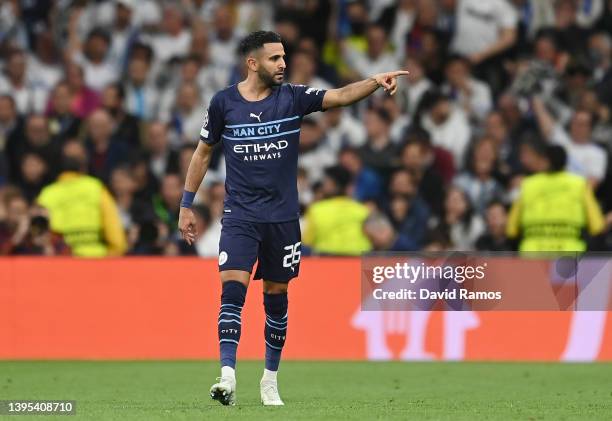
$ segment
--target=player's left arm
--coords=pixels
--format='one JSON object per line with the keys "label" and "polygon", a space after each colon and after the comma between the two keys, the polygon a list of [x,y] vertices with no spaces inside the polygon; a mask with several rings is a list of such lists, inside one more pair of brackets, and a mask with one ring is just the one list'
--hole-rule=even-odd
{"label": "player's left arm", "polygon": [[361,81],[353,83],[341,88],[326,90],[321,107],[325,109],[350,105],[370,95],[380,87],[382,87],[391,95],[395,94],[397,87],[397,77],[407,75],[409,71],[399,70],[391,72],[377,74]]}

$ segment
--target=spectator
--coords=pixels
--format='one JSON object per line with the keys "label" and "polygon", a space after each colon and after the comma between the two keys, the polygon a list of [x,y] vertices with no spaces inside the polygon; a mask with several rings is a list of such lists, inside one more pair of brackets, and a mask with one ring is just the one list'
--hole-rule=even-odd
{"label": "spectator", "polygon": [[447,82],[442,89],[445,94],[452,98],[455,105],[462,108],[466,115],[477,121],[483,119],[492,107],[492,99],[491,92],[487,84],[478,80],[471,76],[470,69],[470,63],[466,58],[459,56],[454,56],[447,61],[446,72],[446,78]]}
{"label": "spectator", "polygon": [[[116,0],[114,7],[114,14],[113,25],[111,33],[111,42],[109,54],[109,58],[119,70],[120,72],[124,71],[127,65],[128,53],[131,45],[138,36],[139,30],[135,21],[135,14],[138,14],[138,10],[135,0]],[[137,5],[142,8],[142,0]]]}
{"label": "spectator", "polygon": [[136,193],[137,185],[128,165],[121,165],[113,170],[111,174],[110,188],[117,205],[123,228],[128,232],[137,224],[155,219],[154,212],[151,203],[142,200],[136,197]]}
{"label": "spectator", "polygon": [[507,212],[506,208],[502,202],[497,201],[493,201],[488,204],[485,212],[486,232],[480,236],[476,242],[476,249],[480,251],[512,251],[514,248],[506,236]]}
{"label": "spectator", "polygon": [[[52,139],[47,118],[41,115],[32,114],[26,119],[25,135],[25,139],[14,148],[13,153],[10,157],[11,162],[17,163],[21,162],[24,156],[29,153],[36,153],[44,160],[48,168],[54,171],[59,167],[60,145]],[[20,170],[19,166],[15,165],[11,167],[13,172],[12,177],[13,180],[20,180],[19,172]]]}
{"label": "spectator", "polygon": [[[409,134],[400,154],[401,166],[410,172],[414,177],[418,187],[418,192],[425,201],[432,212],[437,215],[441,215],[444,192],[445,179],[441,175],[445,172],[438,169],[442,165],[436,165],[436,151],[431,142],[428,133],[422,130],[414,130]],[[451,167],[450,171],[454,172],[452,165],[452,156],[450,162]],[[453,178],[451,173],[449,178]]]}
{"label": "spectator", "polygon": [[133,226],[129,233],[130,243],[130,255],[155,255],[159,256],[165,254],[172,244],[169,238],[169,231],[167,225],[160,221],[156,220],[144,220],[141,224]]}
{"label": "spectator", "polygon": [[393,167],[398,164],[397,157],[397,147],[391,141],[390,133],[391,117],[389,113],[382,108],[377,107],[366,110],[365,119],[365,125],[367,136],[366,144],[359,148],[359,152],[364,165],[374,170],[383,178],[387,178]]}
{"label": "spectator", "polygon": [[197,141],[202,124],[203,116],[203,109],[199,95],[197,86],[194,82],[189,83],[185,82],[180,87],[176,98],[176,102],[170,123],[175,131],[179,139],[178,143],[179,145],[186,142],[193,143]]}
{"label": "spectator", "polygon": [[408,238],[400,233],[397,233],[388,219],[383,215],[379,213],[373,213],[364,221],[364,231],[369,240],[372,245],[372,251],[379,252],[385,251],[392,252],[412,251],[416,250],[414,243]]}
{"label": "spectator", "polygon": [[352,199],[347,196],[347,189],[351,181],[350,172],[338,167],[330,167],[325,172],[322,188],[324,199],[314,203],[308,209],[305,219],[305,231],[303,235],[303,243],[319,254],[358,255],[371,249],[369,241],[365,236],[362,230],[363,224],[367,217],[369,212],[367,207]]}
{"label": "spectator", "polygon": [[364,165],[358,150],[354,148],[348,147],[340,151],[339,160],[339,165],[351,173],[352,178],[354,182],[352,197],[361,202],[372,200],[377,201],[380,197],[384,189],[384,180],[377,172],[365,166]]}
{"label": "spectator", "polygon": [[24,195],[28,202],[32,203],[45,185],[52,181],[51,172],[43,158],[39,154],[35,153],[26,153],[21,159],[20,167],[21,172],[19,185]]}
{"label": "spectator", "polygon": [[225,5],[221,5],[215,9],[214,16],[213,28],[210,41],[210,56],[212,60],[212,64],[218,72],[226,75],[227,79],[223,83],[223,87],[229,83],[229,77],[236,62],[235,52],[238,46],[239,41],[243,35],[235,23],[230,7]]}
{"label": "spectator", "polygon": [[[127,79],[124,84],[125,92],[125,107],[128,112],[140,119],[150,120],[157,116],[158,110],[159,93],[151,81],[150,72],[151,68],[152,52],[148,47],[142,46],[137,50],[133,50],[128,65],[128,74]],[[133,51],[139,51],[138,55]]]}
{"label": "spectator", "polygon": [[483,136],[491,139],[495,145],[495,149],[499,157],[499,168],[502,176],[508,176],[512,173],[518,172],[520,167],[518,155],[519,145],[519,141],[511,139],[508,127],[501,113],[496,110],[488,114],[483,124]]}
{"label": "spectator", "polygon": [[191,32],[185,27],[184,20],[181,10],[174,5],[168,4],[163,9],[163,16],[161,24],[162,32],[152,37],[151,42],[155,58],[161,65],[168,63],[172,58],[182,58],[188,55],[191,42]]}
{"label": "spectator", "polygon": [[51,111],[48,116],[51,135],[60,143],[64,143],[67,139],[77,137],[79,134],[81,126],[81,119],[74,114],[72,106],[72,97],[69,84],[66,82],[60,82],[54,87],[51,97]]}
{"label": "spectator", "polygon": [[180,87],[186,84],[197,84],[197,89],[196,93],[202,103],[208,104],[218,87],[215,78],[215,72],[213,72],[211,67],[207,66],[204,69],[201,64],[202,62],[200,55],[192,54],[183,60],[180,67],[180,71],[175,79],[170,81],[160,97],[160,103],[158,115],[162,121],[170,121],[173,107],[177,101]]}
{"label": "spectator", "polygon": [[89,116],[87,123],[87,135],[86,144],[88,152],[89,168],[89,173],[95,177],[99,178],[105,182],[109,181],[112,170],[126,159],[127,146],[124,141],[113,138],[113,123],[112,118],[109,113],[102,109],[98,109]]}
{"label": "spectator", "polygon": [[101,100],[102,106],[111,116],[114,124],[113,137],[125,142],[128,147],[133,150],[137,149],[141,146],[140,131],[140,120],[126,111],[124,106],[125,96],[125,90],[121,84],[117,83],[108,85],[103,89]]}
{"label": "spectator", "polygon": [[42,30],[36,36],[34,50],[34,54],[30,55],[27,62],[27,71],[30,80],[33,86],[41,87],[47,94],[59,83],[63,76],[63,70],[59,59],[61,56],[57,48],[52,32],[48,30]]}
{"label": "spectator", "polygon": [[38,86],[34,85],[28,78],[26,57],[24,52],[20,50],[13,50],[8,53],[6,58],[4,75],[0,75],[0,95],[10,95],[15,101],[19,113],[24,114],[32,112],[39,113],[43,111],[47,98],[47,91]]}
{"label": "spectator", "polygon": [[597,94],[593,89],[587,89],[577,98],[576,109],[590,113],[593,119],[592,135],[592,141],[607,149],[609,141],[612,137],[612,122],[610,108],[599,101]]}
{"label": "spectator", "polygon": [[167,126],[163,123],[159,122],[153,122],[148,125],[147,140],[147,148],[150,155],[150,169],[154,176],[159,180],[163,179],[164,174],[172,173],[177,174],[179,169],[178,160],[178,154],[174,151],[170,149]]}
{"label": "spectator", "polygon": [[437,225],[438,228],[448,233],[453,249],[458,250],[469,251],[474,250],[477,239],[482,235],[485,230],[485,226],[480,216],[475,213],[469,200],[464,191],[457,187],[453,186],[447,190],[444,205],[444,215]]}
{"label": "spectator", "polygon": [[321,122],[329,142],[329,145],[336,154],[341,148],[346,146],[355,147],[361,147],[366,141],[367,134],[362,122],[357,119],[342,107],[337,107],[326,111],[323,115]]}
{"label": "spectator", "polygon": [[554,27],[557,39],[562,46],[573,56],[585,58],[584,55],[587,50],[587,41],[589,30],[578,25],[578,13],[577,2],[570,0],[559,0],[555,5],[555,20]]}
{"label": "spectator", "polygon": [[298,85],[305,85],[327,90],[333,87],[330,84],[324,80],[316,76],[317,72],[317,64],[316,57],[312,56],[310,52],[306,50],[296,50],[291,57],[291,62],[288,68],[290,69],[290,77],[289,82]]}
{"label": "spectator", "polygon": [[419,122],[423,128],[429,132],[434,145],[443,148],[452,153],[454,160],[454,165],[458,167],[462,165],[471,134],[471,131],[467,117],[461,109],[453,106],[448,97],[439,93],[432,91],[425,95],[420,105],[423,111]]}
{"label": "spectator", "polygon": [[14,191],[4,196],[4,205],[7,210],[6,218],[0,226],[0,255],[40,255],[49,256],[70,254],[70,250],[59,235],[49,231],[49,222],[44,210],[29,210],[27,200]]}
{"label": "spectator", "polygon": [[436,85],[443,83],[443,78],[444,56],[445,58],[448,43],[444,34],[436,29],[438,18],[438,10],[434,3],[426,0],[421,0],[419,6],[419,12],[417,15],[417,19],[407,37],[406,57],[413,57],[421,63],[427,76]]}
{"label": "spectator", "polygon": [[154,195],[156,194],[159,188],[159,183],[151,171],[147,154],[142,152],[131,158],[129,164],[131,173],[136,183],[135,197],[139,200],[141,200],[146,203],[151,203]]}
{"label": "spectator", "polygon": [[422,64],[416,59],[411,57],[407,57],[405,63],[405,69],[410,72],[406,78],[407,83],[399,85],[397,94],[400,99],[403,108],[411,120],[416,112],[418,108],[421,99],[426,92],[432,88],[433,84],[426,76]]}
{"label": "spectator", "polygon": [[154,196],[153,201],[154,209],[157,217],[168,229],[170,234],[173,235],[177,232],[177,224],[179,211],[179,207],[182,194],[182,181],[177,174],[166,174],[161,181],[160,192],[159,194]]}
{"label": "spectator", "polygon": [[490,84],[493,91],[497,92],[501,86],[500,76],[503,71],[500,61],[495,61],[505,52],[513,46],[517,38],[517,24],[518,18],[515,8],[506,0],[492,0],[485,2],[478,0],[457,0],[456,21],[456,29],[451,44],[451,51],[467,57],[476,68],[476,75],[480,75]]}
{"label": "spectator", "polygon": [[84,257],[118,256],[124,254],[127,247],[125,236],[115,202],[110,194],[99,180],[84,174],[86,167],[86,153],[82,145],[77,142],[71,141],[64,146],[62,157],[62,172],[56,181],[44,188],[36,202],[48,210],[51,231],[63,234],[66,242],[70,247],[74,255]]}
{"label": "spectator", "polygon": [[577,110],[572,117],[568,134],[560,124],[556,122],[548,111],[544,103],[539,97],[535,97],[532,103],[542,135],[547,139],[566,148],[570,158],[569,163],[569,170],[587,178],[592,187],[596,187],[602,180],[605,174],[607,166],[607,157],[604,151],[597,145],[592,142],[592,115],[585,111]]}
{"label": "spectator", "polygon": [[66,60],[72,60],[81,66],[84,71],[84,78],[86,85],[99,93],[107,85],[114,82],[118,79],[118,70],[116,64],[112,61],[109,53],[111,40],[109,34],[104,30],[100,28],[95,28],[91,30],[87,36],[84,46],[81,46],[76,27],[74,23],[69,29],[69,56]]}
{"label": "spectator", "polygon": [[612,38],[610,34],[603,32],[598,32],[589,38],[589,55],[594,68],[593,77],[595,84],[595,92],[597,92],[599,100],[612,109]]}
{"label": "spectator", "polygon": [[324,132],[320,124],[310,117],[306,117],[302,122],[300,135],[300,139],[298,163],[299,167],[307,169],[307,177],[311,183],[319,181],[323,178],[324,169],[335,164],[337,159],[330,147]]}
{"label": "spectator", "polygon": [[470,158],[467,165],[467,170],[459,175],[454,182],[458,187],[466,193],[475,210],[479,214],[484,214],[487,204],[493,200],[502,198],[503,194],[503,188],[496,178],[497,166],[498,160],[496,146],[493,139],[486,137],[481,137],[473,146]]}
{"label": "spectator", "polygon": [[373,74],[386,71],[390,68],[398,68],[398,64],[392,53],[388,51],[388,41],[386,32],[384,28],[378,25],[370,25],[366,30],[367,49],[365,52],[361,52],[348,45],[344,48],[344,56],[348,65],[356,74],[356,78],[363,78]]}
{"label": "spectator", "polygon": [[23,119],[18,115],[15,102],[11,96],[5,95],[0,95],[0,166],[4,166],[4,170],[0,172],[0,177],[6,177],[10,171],[8,158],[16,156],[15,149],[18,148],[23,136]]}
{"label": "spectator", "polygon": [[[73,114],[79,118],[87,118],[98,106],[100,102],[99,95],[85,84],[83,68],[76,64],[72,63],[67,65],[66,72],[68,85],[69,85],[71,93],[71,106]],[[49,114],[54,112],[52,107],[48,110]]]}
{"label": "spectator", "polygon": [[[417,250],[422,247],[430,215],[430,210],[423,200],[418,196],[416,181],[413,175],[408,171],[402,169],[395,172],[390,180],[388,207],[386,210],[396,230],[407,239],[410,239],[410,246],[411,250]],[[403,245],[408,246],[405,241]]]}
{"label": "spectator", "polygon": [[179,174],[181,179],[185,180],[189,164],[195,150],[195,146],[190,144],[184,144],[178,151],[178,158]]}

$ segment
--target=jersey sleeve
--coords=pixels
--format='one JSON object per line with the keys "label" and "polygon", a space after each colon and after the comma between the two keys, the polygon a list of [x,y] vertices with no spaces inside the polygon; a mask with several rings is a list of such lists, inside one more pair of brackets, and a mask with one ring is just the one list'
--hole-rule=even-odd
{"label": "jersey sleeve", "polygon": [[211,100],[209,106],[204,115],[204,121],[200,133],[200,141],[201,141],[209,145],[213,145],[219,142],[224,129],[224,121],[222,104],[218,95],[215,95]]}
{"label": "jersey sleeve", "polygon": [[305,115],[322,110],[323,97],[324,97],[326,90],[311,87],[304,85],[290,85],[293,90],[296,110],[299,115]]}

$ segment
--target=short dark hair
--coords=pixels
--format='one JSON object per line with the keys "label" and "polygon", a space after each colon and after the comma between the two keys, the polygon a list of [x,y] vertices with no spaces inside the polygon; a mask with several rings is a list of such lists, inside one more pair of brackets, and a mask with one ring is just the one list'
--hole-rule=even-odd
{"label": "short dark hair", "polygon": [[390,125],[393,121],[391,114],[384,108],[380,107],[371,107],[369,110],[375,114],[378,118],[382,120],[385,124]]}
{"label": "short dark hair", "polygon": [[423,150],[428,150],[433,148],[433,144],[429,132],[422,128],[417,126],[418,127],[411,128],[405,135],[402,145],[402,150],[411,145],[416,145],[420,146]]}
{"label": "short dark hair", "polygon": [[239,44],[238,51],[241,56],[245,56],[251,52],[256,50],[262,48],[264,44],[269,43],[281,43],[282,39],[278,33],[271,31],[255,31],[246,36]]}
{"label": "short dark hair", "polygon": [[548,145],[546,149],[546,153],[549,163],[549,172],[556,172],[561,171],[565,168],[567,161],[567,154],[565,150],[562,146],[556,145]]}
{"label": "short dark hair", "polygon": [[111,38],[109,33],[104,29],[100,27],[95,27],[97,28],[93,28],[88,34],[87,37],[87,41],[89,41],[92,39],[97,37],[103,39],[106,44],[110,46],[111,40]]}
{"label": "short dark hair", "polygon": [[352,176],[350,172],[346,169],[338,165],[326,168],[324,172],[325,176],[331,179],[336,185],[339,191],[340,191],[342,195],[352,180]]}

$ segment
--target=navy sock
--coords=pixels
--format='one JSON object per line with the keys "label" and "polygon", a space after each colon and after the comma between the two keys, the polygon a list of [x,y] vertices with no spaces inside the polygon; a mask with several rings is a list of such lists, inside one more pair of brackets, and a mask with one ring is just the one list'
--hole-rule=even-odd
{"label": "navy sock", "polygon": [[287,314],[288,304],[287,293],[277,294],[264,294],[264,304],[266,316],[265,328],[264,332],[266,345],[265,368],[272,371],[277,371],[280,363],[282,349],[284,345],[287,331]]}
{"label": "navy sock", "polygon": [[221,305],[218,320],[218,333],[220,348],[220,354],[221,366],[229,366],[235,369],[236,361],[236,354],[241,332],[241,311],[244,304],[247,289],[245,285],[238,281],[225,281],[222,286]]}

